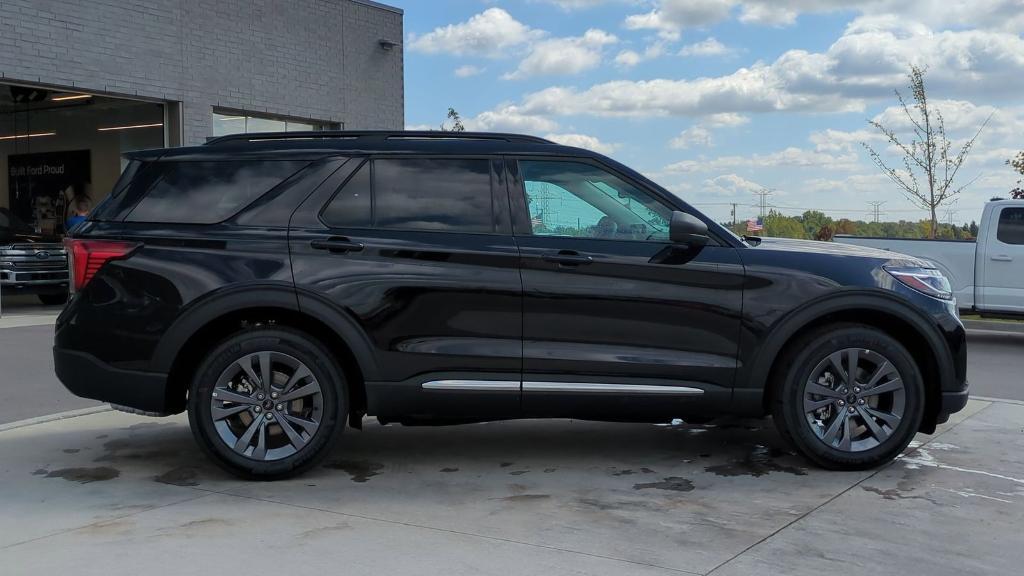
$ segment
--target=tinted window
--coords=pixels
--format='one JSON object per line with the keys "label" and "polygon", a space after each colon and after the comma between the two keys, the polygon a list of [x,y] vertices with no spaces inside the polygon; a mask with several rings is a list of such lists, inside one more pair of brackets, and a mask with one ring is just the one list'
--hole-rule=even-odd
{"label": "tinted window", "polygon": [[997,231],[997,239],[1005,244],[1024,245],[1024,208],[1003,208],[1000,214]]}
{"label": "tinted window", "polygon": [[334,197],[325,208],[321,216],[324,223],[332,227],[368,227],[372,225],[371,205],[370,162],[364,162],[362,166],[345,182]]}
{"label": "tinted window", "polygon": [[256,161],[252,162],[158,162],[148,171],[155,181],[143,198],[127,217],[127,221],[150,222],[197,223],[206,224],[219,222],[231,216],[309,163],[304,161]]}
{"label": "tinted window", "polygon": [[493,219],[489,161],[484,159],[384,159],[374,161],[374,213],[376,226],[382,228],[440,230],[466,232],[493,232]]}
{"label": "tinted window", "polygon": [[530,214],[533,235],[544,235],[614,239],[618,240],[663,241],[668,240],[668,225],[672,210],[648,193],[597,167],[577,162],[524,161],[519,162]]}

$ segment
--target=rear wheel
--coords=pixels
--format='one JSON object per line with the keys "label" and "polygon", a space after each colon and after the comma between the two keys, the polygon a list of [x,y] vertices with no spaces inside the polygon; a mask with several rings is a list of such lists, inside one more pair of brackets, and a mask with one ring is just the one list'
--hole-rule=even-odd
{"label": "rear wheel", "polygon": [[344,426],[347,402],[346,383],[342,372],[331,359],[330,353],[306,334],[287,328],[258,328],[234,335],[213,350],[200,365],[191,387],[189,398],[189,418],[193,433],[201,447],[226,469],[241,476],[265,479],[283,478],[308,469],[327,453]]}
{"label": "rear wheel", "polygon": [[920,371],[914,359],[899,342],[877,328],[853,324],[825,326],[794,344],[781,360],[786,368],[776,386],[773,417],[782,435],[809,459],[826,468],[849,470],[872,468],[889,461],[905,449],[919,428],[924,411],[924,388]]}

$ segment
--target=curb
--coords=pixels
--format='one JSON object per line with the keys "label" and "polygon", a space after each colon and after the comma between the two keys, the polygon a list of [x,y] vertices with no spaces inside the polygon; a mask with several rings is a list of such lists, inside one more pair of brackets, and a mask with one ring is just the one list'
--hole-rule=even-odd
{"label": "curb", "polygon": [[982,396],[970,396],[971,399],[976,400],[997,403],[1004,403],[1024,406],[1024,401],[1020,400],[1008,399],[997,398]]}
{"label": "curb", "polygon": [[92,407],[62,412],[45,416],[36,417],[0,425],[0,433],[30,426],[89,415],[111,411],[114,410],[108,405]]}
{"label": "curb", "polygon": [[976,330],[991,333],[995,332],[1004,333],[1015,333],[1024,334],[1024,322],[1006,322],[965,319],[961,321],[967,330]]}

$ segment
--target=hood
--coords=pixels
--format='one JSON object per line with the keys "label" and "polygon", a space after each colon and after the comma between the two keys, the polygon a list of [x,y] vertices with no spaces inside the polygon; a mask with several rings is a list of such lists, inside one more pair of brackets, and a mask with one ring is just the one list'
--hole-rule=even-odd
{"label": "hood", "polygon": [[891,261],[898,261],[903,264],[930,268],[934,266],[926,261],[919,258],[895,252],[869,247],[832,242],[781,238],[762,238],[762,243],[756,248],[827,255],[860,257]]}

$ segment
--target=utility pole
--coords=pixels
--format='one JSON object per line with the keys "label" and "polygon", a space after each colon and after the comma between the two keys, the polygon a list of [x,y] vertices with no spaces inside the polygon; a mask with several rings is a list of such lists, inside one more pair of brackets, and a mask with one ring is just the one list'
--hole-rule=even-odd
{"label": "utility pole", "polygon": [[735,203],[731,203],[731,212],[732,226],[735,230],[736,224],[736,211],[737,203],[733,202]]}
{"label": "utility pole", "polygon": [[872,206],[874,215],[874,222],[877,223],[879,222],[880,211],[880,207],[886,203],[886,201],[869,201],[868,204]]}
{"label": "utility pole", "polygon": [[768,197],[773,194],[773,190],[768,188],[763,188],[760,190],[753,193],[759,197],[760,213],[760,217],[763,227],[761,232],[763,236],[768,236],[767,229],[767,223],[766,221]]}

